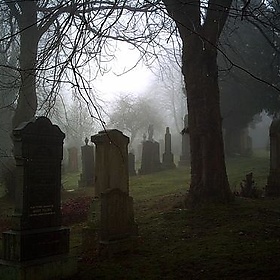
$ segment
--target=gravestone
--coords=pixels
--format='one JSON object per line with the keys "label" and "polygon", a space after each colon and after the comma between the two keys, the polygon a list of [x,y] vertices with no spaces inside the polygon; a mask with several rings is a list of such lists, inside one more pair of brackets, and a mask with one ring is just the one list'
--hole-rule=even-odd
{"label": "gravestone", "polygon": [[38,117],[22,124],[13,131],[14,147],[14,154],[16,162],[16,193],[14,214],[12,218],[12,226],[10,231],[3,232],[3,258],[0,273],[0,279],[4,279],[9,275],[13,275],[13,279],[17,280],[46,279],[51,279],[55,277],[64,277],[73,274],[76,268],[75,262],[68,256],[69,250],[69,229],[61,226],[61,168],[63,140],[65,136],[58,126],[52,124],[49,119],[42,117]]}
{"label": "gravestone", "polygon": [[148,140],[144,140],[147,138],[143,138],[142,147],[142,152],[141,167],[139,170],[139,174],[143,175],[152,173],[157,172],[161,170],[160,155],[160,146],[158,142],[153,139],[153,126],[149,124],[148,133]]}
{"label": "gravestone", "polygon": [[82,172],[80,176],[80,179],[78,183],[79,187],[93,187],[94,183],[94,147],[89,145],[88,144],[88,138],[86,138],[85,141],[85,145],[81,147],[81,152],[82,168]]}
{"label": "gravestone", "polygon": [[77,172],[79,171],[78,164],[78,149],[75,147],[72,147],[68,148],[68,172]]}
{"label": "gravestone", "polygon": [[100,198],[100,194],[104,192],[109,189],[116,188],[121,190],[126,193],[130,192],[129,191],[128,180],[129,180],[128,169],[128,148],[129,138],[116,129],[101,131],[98,134],[91,136],[91,141],[95,144],[96,148],[95,180],[95,195]]}
{"label": "gravestone", "polygon": [[128,157],[128,162],[129,174],[130,176],[134,176],[136,175],[135,164],[135,156],[133,152],[129,152]]}
{"label": "gravestone", "polygon": [[190,164],[190,142],[188,130],[188,115],[185,115],[184,120],[184,128],[181,133],[182,135],[182,153],[180,157],[180,159],[178,163],[179,166],[186,166]]}
{"label": "gravestone", "polygon": [[224,134],[225,150],[225,154],[230,157],[235,156],[250,156],[252,153],[252,139],[249,135],[249,132],[248,128],[236,128],[234,129],[226,129]]}
{"label": "gravestone", "polygon": [[93,237],[97,235],[97,247],[99,254],[108,256],[122,252],[134,250],[136,245],[138,232],[137,225],[134,220],[133,203],[133,199],[129,195],[128,156],[128,152],[127,147],[130,139],[117,129],[113,129],[99,132],[98,134],[91,137],[91,141],[95,143],[96,147],[96,198],[93,204],[94,213],[93,214],[93,227],[95,230]]}
{"label": "gravestone", "polygon": [[270,168],[269,175],[267,181],[267,185],[265,189],[265,192],[266,196],[280,196],[280,119],[276,119],[272,121],[269,132],[270,140]]}
{"label": "gravestone", "polygon": [[169,127],[166,128],[165,139],[165,152],[163,154],[163,160],[162,164],[163,168],[167,169],[171,169],[176,167],[174,161],[174,156],[172,152],[171,151],[171,135],[169,129]]}

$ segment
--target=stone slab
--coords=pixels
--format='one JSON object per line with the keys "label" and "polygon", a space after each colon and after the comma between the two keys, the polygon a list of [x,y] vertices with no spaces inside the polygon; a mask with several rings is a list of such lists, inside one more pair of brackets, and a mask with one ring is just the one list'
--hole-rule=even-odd
{"label": "stone slab", "polygon": [[49,256],[65,254],[69,252],[69,228],[48,228],[43,230],[34,230],[18,231],[10,230],[3,233],[3,239],[4,259],[8,261],[25,261],[34,259],[39,258],[49,257]]}
{"label": "stone slab", "polygon": [[75,258],[64,255],[49,258],[45,258],[38,260],[34,261],[18,262],[13,262],[4,260],[0,260],[0,280],[40,280],[63,279],[72,276],[77,272],[77,262]]}

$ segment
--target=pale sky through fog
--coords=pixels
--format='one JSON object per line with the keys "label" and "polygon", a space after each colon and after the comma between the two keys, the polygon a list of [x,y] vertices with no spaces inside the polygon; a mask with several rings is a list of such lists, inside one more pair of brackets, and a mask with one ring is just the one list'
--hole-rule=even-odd
{"label": "pale sky through fog", "polygon": [[[95,89],[102,95],[102,99],[109,100],[121,94],[133,94],[138,95],[146,92],[149,88],[149,87],[156,78],[152,71],[141,62],[139,62],[137,66],[133,68],[139,59],[139,55],[137,51],[130,48],[125,44],[118,52],[116,56],[116,60],[110,64],[110,72],[106,73],[102,76],[100,76],[95,80],[93,84]],[[133,69],[124,74],[123,73],[131,68]]]}

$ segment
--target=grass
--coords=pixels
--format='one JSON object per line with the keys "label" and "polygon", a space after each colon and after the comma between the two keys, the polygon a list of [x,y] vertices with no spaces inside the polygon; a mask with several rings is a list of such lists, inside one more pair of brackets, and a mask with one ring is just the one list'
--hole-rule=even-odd
{"label": "grass", "polygon": [[[212,205],[195,211],[182,208],[182,201],[188,188],[190,177],[190,169],[181,167],[176,169],[143,176],[130,177],[130,193],[134,199],[135,218],[139,228],[139,240],[137,249],[132,253],[120,255],[108,259],[100,258],[92,251],[82,256],[81,244],[83,223],[77,224],[71,227],[71,252],[79,258],[78,268],[79,272],[72,279],[127,279],[237,279],[277,279],[280,272],[280,199],[266,198],[253,199],[236,197],[235,201],[228,205]],[[235,158],[227,160],[227,167],[230,184],[233,190],[239,187],[239,183],[244,179],[246,174],[250,172],[254,172],[254,179],[260,189],[265,186],[269,167],[269,161],[268,154],[264,152],[256,152],[252,158]],[[63,191],[63,198],[89,195],[92,190],[84,189],[71,192]],[[78,178],[78,174],[69,177],[65,176],[66,189],[75,188]]]}

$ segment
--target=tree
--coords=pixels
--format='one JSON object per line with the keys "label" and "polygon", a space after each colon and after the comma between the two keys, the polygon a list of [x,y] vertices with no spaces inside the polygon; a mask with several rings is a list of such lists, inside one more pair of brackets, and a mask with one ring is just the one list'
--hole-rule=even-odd
{"label": "tree", "polygon": [[[230,143],[238,143],[237,139],[240,138],[240,133],[247,128],[249,124],[254,122],[256,118],[255,116],[260,114],[264,110],[270,115],[275,115],[279,110],[280,100],[278,95],[273,87],[268,84],[276,85],[280,83],[279,71],[280,55],[278,48],[280,44],[279,39],[270,28],[264,32],[265,36],[261,33],[256,24],[251,24],[249,21],[238,19],[230,19],[227,27],[224,31],[221,39],[223,43],[222,50],[224,51],[219,56],[219,78],[221,93],[221,107],[223,119],[223,127],[225,130],[225,149],[227,155],[232,155],[234,152],[243,153],[239,150],[234,150]],[[265,6],[262,13],[272,20],[273,14],[270,13],[271,7]],[[258,77],[261,81],[254,78],[243,71],[243,69],[247,69],[252,74]],[[240,68],[231,68],[230,61],[234,61]],[[229,60],[225,60],[224,53]],[[262,81],[268,82],[269,84],[263,83]],[[250,1],[253,3],[257,1]]]}
{"label": "tree", "polygon": [[127,95],[125,96],[120,96],[118,100],[116,101],[111,114],[109,114],[110,119],[109,126],[115,127],[130,135],[130,146],[133,146],[134,141],[137,136],[142,138],[141,133],[146,133],[148,128],[149,124],[153,124],[154,128],[158,131],[162,131],[163,121],[162,116],[158,110],[158,108],[152,100],[145,97],[135,97]]}
{"label": "tree", "polygon": [[[35,77],[40,69],[48,69],[45,73],[53,74],[52,78],[44,76],[44,81],[62,81],[63,74],[68,66],[72,69],[71,83],[77,90],[87,105],[94,105],[93,99],[88,95],[90,86],[90,69],[86,71],[84,66],[94,57],[98,63],[102,60],[100,54],[103,50],[113,56],[114,47],[104,44],[113,39],[129,42],[143,52],[148,60],[153,55],[158,56],[159,45],[164,50],[167,42],[178,43],[173,35],[177,32],[173,22],[167,16],[161,2],[131,1],[104,2],[74,1],[70,3],[65,1],[46,1],[42,2],[28,1],[19,1],[11,2],[5,1],[18,24],[21,47],[27,46],[26,42],[30,39],[31,48],[30,58],[25,56],[26,52],[20,52],[20,69],[22,84],[17,109],[21,118],[34,114],[37,106],[37,97],[35,93]],[[182,71],[187,91],[190,141],[191,149],[191,183],[188,199],[189,205],[196,206],[208,202],[229,202],[232,198],[227,177],[224,158],[221,115],[219,106],[220,102],[218,80],[217,56],[220,36],[230,12],[235,16],[247,17],[251,1],[244,1],[244,7],[235,6],[231,11],[232,0],[211,0],[207,1],[193,0],[162,0],[169,14],[174,21],[182,41],[181,49],[182,53]],[[253,20],[257,18],[255,7],[251,12]],[[37,54],[38,47],[42,53]],[[22,111],[28,107],[27,113]],[[257,1],[262,4],[267,1]],[[55,58],[53,63],[50,58]]]}
{"label": "tree", "polygon": [[232,2],[231,0],[210,0],[205,8],[201,7],[201,1],[178,1],[164,0],[168,12],[175,22],[182,40],[182,71],[185,81],[187,94],[188,110],[188,118],[190,141],[191,165],[191,182],[187,200],[189,206],[194,207],[209,202],[222,202],[227,203],[233,198],[229,187],[224,157],[221,114],[219,106],[220,102],[219,95],[218,76],[217,55],[218,41],[228,16]]}

